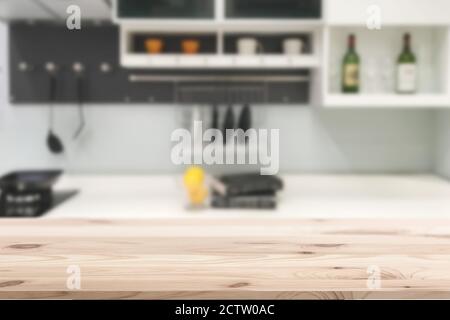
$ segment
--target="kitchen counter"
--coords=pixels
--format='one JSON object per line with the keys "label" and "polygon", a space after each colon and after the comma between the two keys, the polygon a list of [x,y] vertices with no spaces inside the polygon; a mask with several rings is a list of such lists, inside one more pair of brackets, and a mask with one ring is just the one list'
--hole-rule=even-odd
{"label": "kitchen counter", "polygon": [[51,211],[45,218],[128,219],[177,218],[236,218],[240,217],[295,218],[329,219],[342,218],[349,219],[372,218],[425,218],[450,218],[450,182],[432,175],[294,175],[284,176],[285,189],[280,195],[279,208],[273,211],[249,210],[200,210],[194,211],[185,209],[186,200],[180,176],[68,176],[63,177],[55,188],[61,190],[71,190],[76,189],[80,191],[78,195]]}
{"label": "kitchen counter", "polygon": [[[189,211],[184,208],[185,199],[181,182],[174,176],[64,176],[56,186],[57,190],[81,190],[77,196],[53,210],[42,219],[0,219],[0,298],[161,298],[165,299],[258,298],[290,299],[305,298],[450,298],[450,184],[445,180],[429,175],[405,176],[355,176],[303,175],[284,177],[286,188],[281,194],[279,208],[273,211],[211,210]],[[81,290],[67,286],[68,269],[80,270]]]}
{"label": "kitchen counter", "polygon": [[[380,298],[450,298],[450,220],[323,219],[244,219],[166,219],[140,220],[109,220],[105,219],[73,220],[60,219],[0,220],[0,298],[90,298],[235,299],[239,298],[280,299],[321,298],[325,299]],[[67,274],[68,270],[80,276],[79,288],[73,283],[73,274]]]}

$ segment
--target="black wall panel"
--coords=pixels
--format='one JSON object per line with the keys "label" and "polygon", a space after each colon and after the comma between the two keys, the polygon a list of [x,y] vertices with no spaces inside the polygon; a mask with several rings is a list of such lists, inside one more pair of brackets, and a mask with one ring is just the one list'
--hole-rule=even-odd
{"label": "black wall panel", "polygon": [[[71,67],[77,61],[85,66],[83,81],[84,103],[103,103],[107,104],[123,102],[153,104],[176,103],[206,103],[210,100],[220,103],[214,93],[209,91],[207,95],[178,94],[184,86],[193,87],[195,83],[148,82],[134,83],[129,82],[129,74],[160,75],[183,75],[238,74],[252,75],[257,74],[264,74],[264,71],[240,71],[150,70],[133,70],[121,68],[119,64],[119,38],[118,27],[111,25],[100,25],[84,26],[81,31],[69,30],[63,25],[51,24],[12,23],[9,28],[10,54],[10,99],[13,104],[49,104],[50,77],[45,69],[45,64],[50,61],[56,63],[59,67],[57,75],[56,102],[71,104],[77,102],[77,78]],[[309,83],[302,82],[297,84],[279,84],[266,86],[268,90],[260,95],[246,95],[247,102],[264,103],[306,103],[309,98]],[[279,75],[307,75],[309,72],[300,70],[284,71],[279,70]],[[112,67],[111,72],[105,73],[100,70],[101,63],[109,63]],[[26,71],[20,70],[19,65],[25,61],[31,68]],[[222,102],[229,103],[230,97],[224,97]],[[233,102],[239,102],[240,96],[234,96]],[[271,76],[275,71],[268,71]]]}

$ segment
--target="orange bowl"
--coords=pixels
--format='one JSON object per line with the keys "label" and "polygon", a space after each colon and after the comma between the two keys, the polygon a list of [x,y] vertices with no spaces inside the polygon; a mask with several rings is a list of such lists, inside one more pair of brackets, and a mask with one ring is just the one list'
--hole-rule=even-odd
{"label": "orange bowl", "polygon": [[152,54],[156,54],[161,53],[163,47],[163,43],[161,39],[154,38],[150,38],[145,41],[145,46],[148,53]]}
{"label": "orange bowl", "polygon": [[182,43],[182,47],[183,53],[188,54],[195,54],[199,52],[200,47],[200,43],[198,40],[194,40],[188,39],[190,40],[183,40]]}

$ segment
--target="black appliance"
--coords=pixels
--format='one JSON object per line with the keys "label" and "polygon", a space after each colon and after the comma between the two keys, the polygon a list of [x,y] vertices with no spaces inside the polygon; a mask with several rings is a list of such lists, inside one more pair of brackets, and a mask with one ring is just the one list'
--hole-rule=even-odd
{"label": "black appliance", "polygon": [[39,217],[58,205],[67,200],[77,193],[76,191],[53,192],[52,187],[61,175],[63,171],[54,170],[50,171],[23,171],[10,173],[0,178],[0,217],[10,218],[19,217]]}

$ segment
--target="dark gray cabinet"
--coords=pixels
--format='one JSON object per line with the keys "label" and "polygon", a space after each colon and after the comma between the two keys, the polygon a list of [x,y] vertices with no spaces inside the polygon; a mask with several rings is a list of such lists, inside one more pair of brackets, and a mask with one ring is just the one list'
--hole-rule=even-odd
{"label": "dark gray cabinet", "polygon": [[249,19],[253,18],[258,19],[319,19],[321,16],[321,0],[226,0],[226,18],[236,18]]}
{"label": "dark gray cabinet", "polygon": [[149,1],[141,0],[119,0],[117,4],[118,16],[121,19],[126,19],[130,18],[139,19],[214,19],[214,0],[153,0]]}

